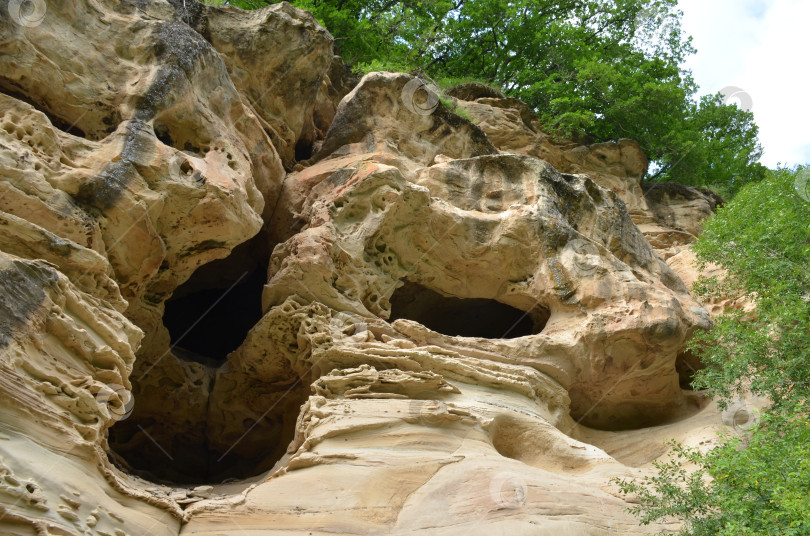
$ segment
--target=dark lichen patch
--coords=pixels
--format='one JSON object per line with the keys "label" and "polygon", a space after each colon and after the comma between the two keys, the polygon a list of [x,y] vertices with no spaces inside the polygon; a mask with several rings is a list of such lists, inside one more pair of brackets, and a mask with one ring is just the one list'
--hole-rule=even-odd
{"label": "dark lichen patch", "polygon": [[49,233],[46,237],[48,241],[47,246],[48,250],[57,255],[67,257],[71,255],[76,248],[73,242]]}
{"label": "dark lichen patch", "polygon": [[175,10],[175,18],[180,21],[199,31],[204,30],[207,21],[204,15],[204,11],[205,7],[202,3],[194,1],[174,0],[168,0]]}
{"label": "dark lichen patch", "polygon": [[195,254],[215,249],[227,248],[227,244],[225,242],[216,240],[205,240],[189,248],[182,252],[180,256],[184,257]]}
{"label": "dark lichen patch", "polygon": [[87,183],[81,186],[75,197],[78,202],[104,210],[111,208],[120,197],[121,193],[129,182],[132,175],[135,171],[133,163],[126,161],[119,161],[107,165],[100,174]]}
{"label": "dark lichen patch", "polygon": [[164,63],[177,66],[187,75],[191,75],[201,57],[205,55],[217,56],[212,46],[199,34],[185,24],[173,22],[168,22],[159,26],[157,30],[157,42],[155,48],[155,54],[157,59]]}
{"label": "dark lichen patch", "polygon": [[149,122],[161,111],[171,107],[175,102],[175,98],[188,83],[188,79],[178,66],[170,65],[160,69],[153,82],[145,92],[139,97],[134,115],[136,119],[145,122]]}
{"label": "dark lichen patch", "polygon": [[354,170],[350,168],[344,168],[337,171],[333,173],[326,179],[326,183],[333,188],[337,188],[346,184],[354,175]]}
{"label": "dark lichen patch", "polygon": [[118,160],[107,164],[99,174],[81,187],[75,197],[76,201],[83,205],[102,210],[106,210],[114,206],[133,177],[137,172],[136,162],[138,155],[148,154],[154,149],[154,139],[151,128],[141,121],[133,120],[127,126],[127,133],[123,148]]}
{"label": "dark lichen patch", "polygon": [[571,298],[575,294],[576,289],[569,276],[567,271],[557,257],[548,257],[547,263],[552,280],[552,288],[558,293],[560,300],[564,302]]}
{"label": "dark lichen patch", "polygon": [[451,127],[451,132],[467,128],[472,144],[472,156],[476,156],[492,154],[497,154],[498,150],[492,143],[482,129],[470,121],[454,113],[443,104],[439,102],[437,107],[433,114],[435,122],[433,127],[434,129],[441,125],[446,125]]}
{"label": "dark lichen patch", "polygon": [[140,11],[141,12],[147,11],[149,6],[150,0],[121,0],[113,8],[116,12],[130,15]]}
{"label": "dark lichen patch", "polygon": [[42,305],[46,296],[46,288],[52,288],[59,278],[54,270],[38,262],[29,262],[14,260],[7,267],[0,269],[0,348],[4,348],[10,344],[15,330],[24,325],[28,320]]}
{"label": "dark lichen patch", "polygon": [[[148,123],[161,111],[173,106],[177,97],[184,91],[194,78],[194,72],[202,57],[207,57],[214,61],[223,62],[213,48],[204,38],[185,24],[174,22],[167,22],[157,27],[156,34],[155,57],[158,62],[163,64],[149,87],[139,99],[136,105],[135,118]],[[220,72],[226,72],[223,63]]]}

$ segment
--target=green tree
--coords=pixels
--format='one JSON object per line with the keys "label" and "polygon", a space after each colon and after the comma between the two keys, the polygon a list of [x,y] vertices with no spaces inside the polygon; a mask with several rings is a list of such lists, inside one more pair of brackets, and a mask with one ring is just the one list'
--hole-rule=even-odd
{"label": "green tree", "polygon": [[732,198],[744,185],[762,180],[767,168],[757,162],[763,153],[758,141],[758,129],[752,113],[740,109],[735,105],[724,104],[722,94],[702,96],[699,103],[689,103],[688,113],[679,121],[675,121],[672,129],[660,138],[658,166],[647,180],[682,183],[711,188],[725,198]]}
{"label": "green tree", "polygon": [[[750,436],[728,438],[707,454],[676,445],[672,461],[658,464],[659,473],[641,482],[622,482],[623,491],[636,494],[642,503],[635,510],[644,524],[668,516],[687,522],[680,535],[805,535],[810,534],[810,310],[810,205],[797,190],[799,173],[810,173],[810,169],[768,171],[764,180],[744,187],[736,197],[709,220],[695,247],[700,261],[718,263],[729,272],[726,278],[701,280],[697,290],[704,296],[725,296],[739,294],[757,305],[754,314],[731,310],[717,319],[713,330],[696,336],[691,345],[708,367],[696,375],[696,387],[709,390],[725,402],[748,390],[771,401]],[[683,465],[696,463],[697,471],[691,474]]]}
{"label": "green tree", "polygon": [[805,401],[810,393],[810,247],[810,204],[796,192],[797,177],[810,173],[810,168],[793,170],[783,169],[768,172],[766,180],[745,187],[736,198],[708,221],[694,249],[702,262],[716,262],[728,270],[729,276],[723,280],[702,280],[697,291],[704,295],[740,293],[756,304],[756,315],[752,317],[740,311],[732,311],[718,318],[713,330],[694,338],[692,349],[699,351],[708,367],[698,375],[698,384],[727,398],[744,388],[749,382],[752,392],[771,398],[777,407]]}
{"label": "green tree", "polygon": [[[425,73],[438,80],[475,79],[502,88],[506,94],[520,98],[536,111],[545,130],[558,136],[604,141],[627,137],[638,141],[654,165],[648,179],[720,188],[726,195],[736,193],[742,184],[762,179],[763,168],[757,162],[761,154],[752,114],[725,104],[717,94],[695,100],[697,89],[690,72],[680,67],[693,51],[690,38],[683,34],[676,0],[293,0],[294,5],[309,10],[335,36],[339,54],[359,70],[395,70]],[[279,0],[227,0],[228,4],[251,9]]]}

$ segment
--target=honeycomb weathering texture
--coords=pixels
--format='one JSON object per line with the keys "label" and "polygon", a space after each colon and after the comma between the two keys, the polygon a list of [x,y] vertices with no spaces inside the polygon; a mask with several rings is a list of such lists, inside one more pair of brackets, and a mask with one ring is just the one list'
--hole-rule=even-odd
{"label": "honeycomb weathering texture", "polygon": [[[641,476],[665,453],[665,437],[707,445],[723,420],[695,393],[681,389],[696,361],[683,344],[712,320],[686,289],[697,276],[689,244],[720,200],[711,193],[675,185],[641,185],[648,161],[633,140],[583,145],[547,137],[524,103],[470,83],[447,93],[471,120],[460,117],[431,94],[416,104],[411,75],[373,72],[356,81],[332,51],[333,37],[308,14],[285,3],[250,12],[174,0],[67,0],[47,3],[41,20],[31,21],[4,3],[0,27],[0,532],[12,534],[126,535],[317,534],[642,534],[668,527],[639,527],[610,478]],[[709,303],[712,313],[741,304]]]}

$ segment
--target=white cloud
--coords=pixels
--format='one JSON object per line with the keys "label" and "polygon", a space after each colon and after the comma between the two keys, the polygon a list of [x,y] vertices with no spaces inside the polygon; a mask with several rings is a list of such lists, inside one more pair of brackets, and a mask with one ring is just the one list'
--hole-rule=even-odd
{"label": "white cloud", "polygon": [[700,94],[717,92],[728,86],[737,86],[746,91],[752,99],[755,119],[760,128],[760,139],[765,150],[762,162],[772,168],[779,162],[786,164],[810,164],[810,71],[808,57],[810,46],[807,24],[810,19],[810,3],[806,0],[679,0],[679,7],[684,13],[683,23],[686,33],[692,35],[698,52],[688,60],[686,66],[692,69],[696,80],[701,87]]}

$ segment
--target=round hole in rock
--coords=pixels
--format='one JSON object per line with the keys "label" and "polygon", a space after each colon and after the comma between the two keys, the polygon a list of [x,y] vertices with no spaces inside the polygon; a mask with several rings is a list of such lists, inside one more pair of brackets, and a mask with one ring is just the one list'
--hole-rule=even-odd
{"label": "round hole in rock", "polygon": [[539,305],[527,312],[492,299],[448,297],[416,283],[406,282],[404,286],[396,290],[390,300],[392,306],[390,320],[403,319],[413,320],[436,332],[451,336],[476,337],[494,339],[505,339],[514,338],[540,333],[545,326],[550,315],[548,310]]}

